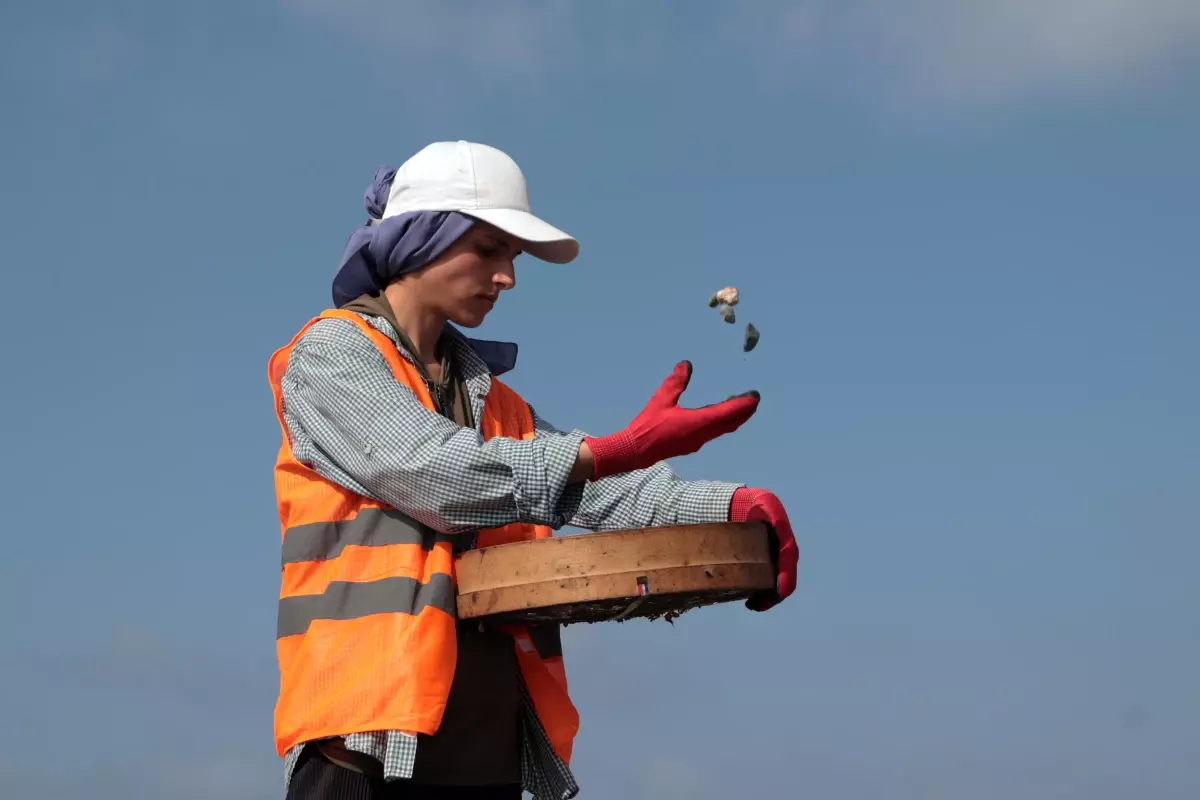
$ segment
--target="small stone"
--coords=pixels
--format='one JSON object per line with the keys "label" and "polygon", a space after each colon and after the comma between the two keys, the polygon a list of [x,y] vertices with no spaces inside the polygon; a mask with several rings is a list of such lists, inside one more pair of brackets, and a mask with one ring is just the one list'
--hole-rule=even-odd
{"label": "small stone", "polygon": [[721,308],[720,311],[721,316],[726,323],[732,324],[736,322],[736,315],[733,309],[726,305]]}
{"label": "small stone", "polygon": [[734,287],[726,287],[716,292],[714,296],[718,303],[723,303],[729,306],[734,306],[738,304],[739,300],[739,291]]}
{"label": "small stone", "polygon": [[714,293],[710,298],[708,302],[708,307],[715,308],[720,302],[716,293]]}
{"label": "small stone", "polygon": [[743,347],[743,352],[749,352],[754,349],[758,342],[760,334],[756,327],[752,323],[748,323],[745,331]]}

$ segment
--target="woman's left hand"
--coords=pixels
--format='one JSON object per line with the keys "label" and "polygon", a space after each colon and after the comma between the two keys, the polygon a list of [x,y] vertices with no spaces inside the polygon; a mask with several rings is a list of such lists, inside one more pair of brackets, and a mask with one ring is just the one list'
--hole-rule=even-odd
{"label": "woman's left hand", "polygon": [[773,558],[777,571],[776,590],[753,596],[746,601],[746,607],[756,611],[765,611],[783,601],[795,590],[797,581],[798,548],[787,513],[779,499],[772,493],[764,489],[743,487],[735,490],[730,506],[729,522],[763,522],[770,526]]}

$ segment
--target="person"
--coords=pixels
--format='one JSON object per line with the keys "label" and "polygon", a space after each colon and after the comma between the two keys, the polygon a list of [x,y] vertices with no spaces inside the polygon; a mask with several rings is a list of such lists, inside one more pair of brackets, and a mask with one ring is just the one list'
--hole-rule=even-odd
{"label": "person", "polygon": [[381,167],[364,196],[369,218],[350,238],[333,281],[333,303],[269,358],[269,379],[283,436],[274,471],[282,534],[282,579],[278,611],[277,652],[281,679],[274,720],[276,750],[285,760],[285,789],[288,800],[404,798],[519,798],[525,790],[540,800],[573,798],[580,790],[569,767],[579,716],[569,696],[557,625],[496,628],[455,620],[453,557],[465,549],[546,536],[565,525],[599,530],[756,519],[769,524],[778,571],[777,589],[746,601],[751,609],[765,611],[793,593],[798,552],[788,516],[774,493],[729,482],[682,479],[664,462],[738,429],[756,412],[761,398],[753,391],[695,409],[679,405],[693,366],[681,360],[625,429],[601,436],[556,428],[500,378],[515,366],[516,344],[467,337],[515,284],[514,260],[523,252],[554,265],[572,262],[579,252],[577,240],[531,213],[524,174],[508,154],[485,144],[433,142],[397,168]]}

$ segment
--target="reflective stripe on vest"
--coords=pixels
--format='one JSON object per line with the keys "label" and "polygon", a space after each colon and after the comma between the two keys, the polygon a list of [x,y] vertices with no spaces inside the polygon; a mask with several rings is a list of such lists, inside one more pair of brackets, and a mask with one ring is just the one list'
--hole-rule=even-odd
{"label": "reflective stripe on vest", "polygon": [[[449,546],[452,538],[421,525],[393,509],[363,508],[353,519],[300,524],[285,531],[283,542],[283,586],[278,614],[278,637],[305,633],[314,619],[344,620],[384,613],[419,614],[428,605],[454,616],[456,595],[450,564],[434,546],[437,542]],[[382,552],[371,548],[393,548],[393,564],[406,566],[408,574],[372,579]]]}
{"label": "reflective stripe on vest", "polygon": [[[430,395],[416,368],[400,355],[393,342],[356,314],[333,309],[311,321],[270,358],[269,375],[283,437],[274,471],[282,534],[282,574],[277,623],[277,650],[281,681],[275,716],[276,748],[281,756],[299,742],[363,731],[396,729],[433,734],[440,724],[454,672],[456,657],[454,547],[465,537],[438,533],[395,509],[348,491],[294,458],[283,419],[280,386],[293,345],[308,328],[321,318],[339,318],[355,324],[385,356],[397,380],[409,387],[426,407],[435,410]],[[523,676],[540,721],[558,755],[569,762],[579,717],[568,696],[558,624],[533,627],[510,627]],[[483,438],[529,439],[534,435],[532,418],[522,398],[494,377],[480,419]],[[551,529],[524,522],[478,531],[477,546],[552,536]]]}

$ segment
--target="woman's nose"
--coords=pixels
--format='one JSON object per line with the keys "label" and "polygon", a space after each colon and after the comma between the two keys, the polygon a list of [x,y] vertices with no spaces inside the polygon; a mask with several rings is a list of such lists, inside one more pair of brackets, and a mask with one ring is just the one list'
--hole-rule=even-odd
{"label": "woman's nose", "polygon": [[515,269],[513,263],[510,261],[503,267],[497,270],[493,277],[493,281],[503,290],[512,289],[515,285]]}

